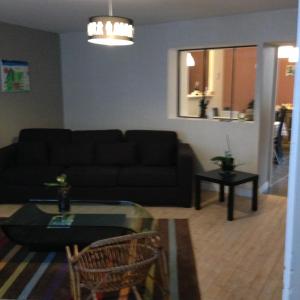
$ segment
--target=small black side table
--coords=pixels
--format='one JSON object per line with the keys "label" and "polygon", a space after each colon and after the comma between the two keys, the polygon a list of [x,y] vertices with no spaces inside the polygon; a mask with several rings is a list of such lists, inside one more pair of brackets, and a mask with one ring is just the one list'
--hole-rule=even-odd
{"label": "small black side table", "polygon": [[195,206],[198,211],[201,207],[201,182],[206,181],[216,183],[220,185],[219,200],[220,202],[224,202],[225,199],[224,194],[224,186],[229,186],[228,207],[227,220],[232,221],[233,220],[234,202],[234,190],[235,186],[248,182],[253,182],[252,195],[252,210],[256,212],[258,203],[257,205],[258,199],[257,201],[258,189],[258,175],[239,171],[234,171],[234,175],[228,176],[224,176],[220,174],[221,170],[217,169],[212,171],[196,173],[195,177],[196,183],[196,193]]}

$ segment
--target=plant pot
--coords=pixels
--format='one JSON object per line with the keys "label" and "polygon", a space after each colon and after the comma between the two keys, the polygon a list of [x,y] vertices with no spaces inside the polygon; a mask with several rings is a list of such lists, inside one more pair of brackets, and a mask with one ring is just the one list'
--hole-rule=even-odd
{"label": "plant pot", "polygon": [[222,176],[231,176],[235,174],[234,171],[235,167],[234,162],[234,158],[231,158],[227,160],[222,162],[221,167],[222,172],[221,173]]}

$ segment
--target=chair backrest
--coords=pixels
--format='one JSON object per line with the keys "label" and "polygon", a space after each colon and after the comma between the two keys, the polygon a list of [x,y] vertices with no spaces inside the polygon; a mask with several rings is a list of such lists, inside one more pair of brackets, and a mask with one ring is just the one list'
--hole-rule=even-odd
{"label": "chair backrest", "polygon": [[284,123],[286,112],[286,108],[284,107],[282,107],[279,111],[277,115],[278,121],[280,122],[277,130],[276,137],[277,140],[281,139],[283,125]]}
{"label": "chair backrest", "polygon": [[67,249],[69,263],[73,266],[73,269],[79,274],[81,286],[82,285],[90,289],[95,289],[104,292],[109,292],[119,290],[122,288],[133,286],[144,281],[148,275],[149,269],[153,263],[157,260],[160,254],[160,240],[159,235],[155,232],[146,232],[142,233],[133,234],[97,241],[85,248],[79,253],[75,250],[75,255],[72,257],[68,248]]}

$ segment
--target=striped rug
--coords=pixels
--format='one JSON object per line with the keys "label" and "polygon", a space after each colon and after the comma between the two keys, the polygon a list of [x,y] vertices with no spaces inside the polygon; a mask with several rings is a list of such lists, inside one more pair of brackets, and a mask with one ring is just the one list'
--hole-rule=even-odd
{"label": "striped rug", "polygon": [[[35,252],[9,241],[4,234],[0,231],[0,299],[37,300],[47,300],[54,299],[71,300],[69,289],[69,284],[68,269],[65,254],[64,252]],[[197,300],[201,299],[198,284],[193,252],[189,230],[188,221],[185,219],[161,219],[159,222],[159,229],[165,251],[166,249],[169,272],[169,282],[170,300],[184,299],[189,300]],[[106,295],[98,298],[102,300],[110,299],[113,300],[121,299],[119,295]],[[157,288],[154,299],[156,300],[163,299]],[[145,291],[145,300],[147,297],[147,291]],[[130,296],[127,299],[135,299]],[[122,300],[127,298],[122,297]]]}

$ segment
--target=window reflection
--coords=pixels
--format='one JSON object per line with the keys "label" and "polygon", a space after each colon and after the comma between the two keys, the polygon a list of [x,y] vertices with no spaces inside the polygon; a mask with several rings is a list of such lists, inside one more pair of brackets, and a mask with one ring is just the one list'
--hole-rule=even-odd
{"label": "window reflection", "polygon": [[[225,120],[238,119],[253,120],[256,72],[256,47],[252,46],[250,47],[240,47],[209,49],[185,50],[179,52],[179,116],[184,117],[195,117]],[[188,62],[193,61],[193,64]]]}

